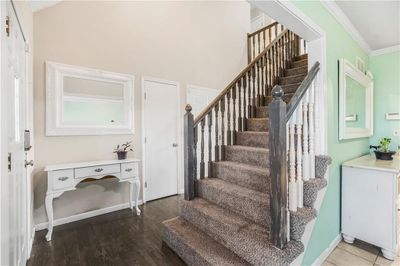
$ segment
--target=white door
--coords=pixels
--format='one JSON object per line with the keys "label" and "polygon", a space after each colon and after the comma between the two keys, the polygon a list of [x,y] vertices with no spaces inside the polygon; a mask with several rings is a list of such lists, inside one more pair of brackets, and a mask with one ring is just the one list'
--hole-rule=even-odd
{"label": "white door", "polygon": [[1,88],[2,86],[1,96],[2,100],[1,119],[1,155],[2,159],[1,196],[1,265],[25,265],[28,254],[28,221],[27,182],[25,165],[24,138],[26,107],[26,61],[25,42],[14,12],[9,1],[2,5],[3,10],[2,17],[9,26],[7,30],[2,30]]}
{"label": "white door", "polygon": [[178,190],[178,125],[179,89],[177,83],[148,79],[144,79],[143,89],[145,94],[144,109],[144,114],[143,118],[145,143],[145,158],[144,162],[145,174],[145,200],[147,201],[177,194]]}
{"label": "white door", "polygon": [[188,85],[187,90],[187,103],[191,105],[192,107],[192,113],[195,117],[218,95],[220,91],[213,89],[202,87],[192,85]]}

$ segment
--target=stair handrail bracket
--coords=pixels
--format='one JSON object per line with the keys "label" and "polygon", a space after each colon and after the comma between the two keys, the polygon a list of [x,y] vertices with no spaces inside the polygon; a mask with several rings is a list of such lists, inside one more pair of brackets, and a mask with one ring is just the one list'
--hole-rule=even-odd
{"label": "stair handrail bracket", "polygon": [[281,249],[285,248],[287,243],[290,239],[289,224],[289,211],[294,212],[303,207],[303,182],[315,176],[309,176],[313,171],[307,170],[313,167],[314,159],[308,160],[309,151],[313,151],[313,141],[312,144],[308,131],[314,132],[314,125],[313,113],[309,112],[314,104],[315,91],[314,81],[320,68],[320,63],[316,62],[310,70],[305,78],[287,105],[282,98],[284,94],[283,90],[279,85],[275,85],[272,91],[273,99],[268,108],[269,114],[269,138],[270,160],[270,189],[271,235],[271,241],[273,245]]}

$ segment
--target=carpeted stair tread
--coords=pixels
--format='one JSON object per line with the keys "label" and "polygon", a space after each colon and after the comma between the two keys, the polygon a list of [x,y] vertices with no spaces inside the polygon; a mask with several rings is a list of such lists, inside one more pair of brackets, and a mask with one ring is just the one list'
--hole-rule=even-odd
{"label": "carpeted stair tread", "polygon": [[271,221],[269,212],[264,210],[269,210],[269,194],[246,188],[223,180],[219,178],[206,178],[198,181],[198,196],[224,208],[226,208],[239,214],[246,217],[251,220],[262,225],[269,226]]}
{"label": "carpeted stair tread", "polygon": [[281,87],[283,90],[285,94],[294,94],[297,90],[298,88],[301,84],[301,82],[297,83],[285,85],[282,85]]}
{"label": "carpeted stair tread", "polygon": [[290,235],[291,239],[298,241],[300,241],[306,227],[307,223],[314,219],[317,215],[317,211],[313,208],[308,207],[304,207],[302,208],[298,208],[296,212],[290,212]]}
{"label": "carpeted stair tread", "polygon": [[288,85],[297,83],[301,83],[303,80],[305,76],[304,74],[300,74],[296,75],[289,75],[291,76],[286,75],[285,77],[280,77],[279,80],[279,85]]}
{"label": "carpeted stair tread", "polygon": [[251,147],[247,146],[237,145],[230,145],[225,147],[225,160],[230,161],[261,167],[265,167],[265,168],[269,166],[269,150],[266,148]]}
{"label": "carpeted stair tread", "polygon": [[304,186],[303,184],[304,191],[303,200],[304,206],[311,207],[313,207],[319,191],[327,186],[327,180],[323,178],[315,178],[307,181],[304,181]]}
{"label": "carpeted stair tread", "polygon": [[234,265],[250,265],[250,264],[219,243],[187,221],[179,217],[177,217],[163,222],[164,230],[163,229],[164,236],[164,240],[174,251],[178,256],[184,260],[186,264],[191,265],[227,265],[225,266]]}
{"label": "carpeted stair tread", "polygon": [[291,67],[294,68],[303,66],[307,66],[308,64],[308,59],[301,59],[303,60],[299,60],[293,61]]}
{"label": "carpeted stair tread", "polygon": [[295,61],[301,60],[308,59],[308,54],[307,53],[305,54],[299,55],[294,58],[294,62]]}
{"label": "carpeted stair tread", "polygon": [[248,118],[247,121],[247,130],[249,131],[253,131],[264,132],[268,131],[269,121],[269,119],[267,118]]}
{"label": "carpeted stair tread", "polygon": [[304,248],[302,242],[290,241],[286,249],[282,250],[273,247],[270,243],[268,229],[253,222],[245,217],[239,216],[235,213],[223,208],[203,199],[197,198],[191,201],[186,201],[182,200],[180,203],[180,210],[185,219],[189,221],[220,243],[247,261],[254,265],[287,265],[303,252]]}
{"label": "carpeted stair tread", "polygon": [[290,75],[294,75],[301,74],[306,75],[308,71],[308,67],[306,66],[299,66],[301,67],[297,67],[286,69],[285,71],[285,75],[289,76]]}
{"label": "carpeted stair tread", "polygon": [[244,131],[242,132],[238,132],[237,134],[237,138],[236,142],[238,145],[256,147],[264,148],[268,148],[269,139],[268,132],[245,131]]}
{"label": "carpeted stair tread", "polygon": [[256,107],[256,117],[259,118],[268,118],[269,114],[268,116],[268,107],[266,106],[258,106],[260,107]]}
{"label": "carpeted stair tread", "polygon": [[269,175],[269,167],[259,167],[241,163],[229,161],[220,161],[218,162],[213,162],[213,168],[214,176],[212,177],[218,178],[236,185],[242,186],[242,187],[261,192],[266,193],[269,191],[270,182]]}

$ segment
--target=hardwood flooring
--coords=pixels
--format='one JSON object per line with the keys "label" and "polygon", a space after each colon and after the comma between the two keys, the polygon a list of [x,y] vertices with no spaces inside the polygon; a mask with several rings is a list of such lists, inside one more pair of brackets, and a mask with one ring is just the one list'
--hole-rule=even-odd
{"label": "hardwood flooring", "polygon": [[129,209],[119,211],[67,224],[54,227],[52,241],[48,242],[45,239],[46,230],[36,232],[31,257],[27,264],[28,266],[73,265],[158,265],[186,265],[171,249],[162,242],[161,221],[178,216],[178,202],[179,196],[174,196],[146,203],[140,207],[142,213],[139,217]]}

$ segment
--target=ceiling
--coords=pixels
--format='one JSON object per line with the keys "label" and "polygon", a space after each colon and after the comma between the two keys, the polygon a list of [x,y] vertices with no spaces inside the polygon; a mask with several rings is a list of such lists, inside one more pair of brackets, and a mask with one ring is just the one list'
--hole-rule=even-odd
{"label": "ceiling", "polygon": [[31,7],[33,12],[35,12],[43,9],[54,5],[62,1],[60,0],[30,0]]}
{"label": "ceiling", "polygon": [[395,46],[400,44],[400,1],[343,1],[335,0],[335,2],[340,10],[341,10],[361,36],[361,37],[366,43],[369,49],[373,51]]}

